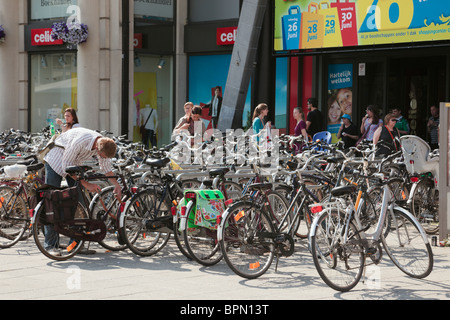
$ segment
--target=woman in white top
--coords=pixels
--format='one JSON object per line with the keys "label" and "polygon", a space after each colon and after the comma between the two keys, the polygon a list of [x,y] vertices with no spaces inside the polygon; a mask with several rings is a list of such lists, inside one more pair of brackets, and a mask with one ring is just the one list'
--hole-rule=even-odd
{"label": "woman in white top", "polygon": [[361,134],[363,135],[365,140],[373,141],[373,137],[375,132],[378,128],[383,126],[383,121],[380,117],[379,115],[378,108],[377,107],[373,105],[369,105],[366,110],[366,116],[363,118],[360,130],[361,130]]}
{"label": "woman in white top", "polygon": [[62,130],[62,134],[63,133],[70,129],[80,127],[76,112],[73,108],[67,108],[64,112],[65,123],[60,119],[56,118],[56,123],[61,126]]}

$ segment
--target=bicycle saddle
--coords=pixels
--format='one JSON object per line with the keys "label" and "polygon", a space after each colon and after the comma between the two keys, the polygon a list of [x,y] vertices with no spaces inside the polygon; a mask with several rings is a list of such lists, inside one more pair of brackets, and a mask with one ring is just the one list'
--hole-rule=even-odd
{"label": "bicycle saddle", "polygon": [[217,168],[219,169],[214,169],[209,172],[209,176],[211,177],[222,176],[229,172],[231,170],[228,168]]}
{"label": "bicycle saddle", "polygon": [[249,189],[254,190],[267,190],[272,188],[273,187],[272,183],[256,183],[249,185]]}
{"label": "bicycle saddle", "polygon": [[70,166],[65,169],[65,172],[70,175],[77,174],[82,172],[86,172],[93,169],[89,166]]}
{"label": "bicycle saddle", "polygon": [[213,184],[213,181],[209,180],[205,180],[201,182],[204,183],[202,184],[208,188],[211,188]]}
{"label": "bicycle saddle", "polygon": [[170,159],[168,158],[165,158],[161,159],[147,159],[145,163],[151,167],[156,168],[162,168],[166,166],[170,161]]}
{"label": "bicycle saddle", "polygon": [[337,197],[339,197],[350,193],[354,193],[357,191],[357,187],[354,185],[346,185],[348,186],[344,186],[333,188],[331,191],[331,195]]}
{"label": "bicycle saddle", "polygon": [[37,163],[39,164],[28,165],[27,167],[27,171],[29,172],[33,172],[38,171],[44,167],[44,164],[42,163]]}
{"label": "bicycle saddle", "polygon": [[335,164],[340,163],[346,160],[345,159],[344,157],[331,157],[326,159],[326,160],[328,163],[332,163]]}

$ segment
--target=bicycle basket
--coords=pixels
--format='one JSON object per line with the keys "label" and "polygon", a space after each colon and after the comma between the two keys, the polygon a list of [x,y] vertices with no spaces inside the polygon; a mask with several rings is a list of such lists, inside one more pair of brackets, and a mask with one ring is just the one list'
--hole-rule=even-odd
{"label": "bicycle basket", "polygon": [[195,201],[196,201],[194,210],[192,210],[188,218],[187,228],[204,227],[214,230],[217,230],[218,226],[218,222],[217,220],[223,213],[225,211],[224,196],[221,191],[217,190],[186,190],[184,194],[185,196],[184,200],[185,206],[190,199],[186,198],[186,193],[195,193],[196,195]]}

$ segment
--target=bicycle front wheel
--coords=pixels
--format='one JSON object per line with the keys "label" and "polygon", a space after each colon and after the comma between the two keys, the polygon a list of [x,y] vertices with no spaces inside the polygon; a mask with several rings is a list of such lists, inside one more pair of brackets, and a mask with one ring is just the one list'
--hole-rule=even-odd
{"label": "bicycle front wheel", "polygon": [[386,252],[394,264],[407,275],[416,278],[424,278],[430,274],[432,270],[434,261],[431,247],[423,229],[417,220],[413,219],[401,210],[395,208],[387,214],[385,225],[385,229],[382,235],[381,239]]}
{"label": "bicycle front wheel", "polygon": [[224,216],[218,231],[219,242],[224,259],[233,272],[242,277],[249,279],[254,279],[264,274],[269,268],[273,260],[275,247],[273,239],[274,233],[274,229],[266,212],[256,207],[252,202],[242,201],[234,204],[225,211]]}
{"label": "bicycle front wheel", "polygon": [[[33,218],[34,220],[32,231],[35,242],[39,250],[47,257],[53,260],[60,261],[68,260],[77,254],[82,248],[84,244],[84,240],[75,240],[56,232],[53,225],[46,222],[46,217],[45,206],[42,200],[36,207]],[[78,204],[74,219],[89,219],[85,208],[79,203]]]}
{"label": "bicycle front wheel", "polygon": [[29,225],[28,211],[25,201],[21,195],[15,195],[15,189],[8,186],[1,186],[0,189],[0,248],[7,248],[11,247],[21,240]]}
{"label": "bicycle front wheel", "polygon": [[144,189],[135,194],[127,203],[124,210],[124,222],[120,229],[122,239],[124,240],[130,250],[134,253],[141,256],[150,256],[155,254],[161,250],[167,243],[170,237],[171,230],[169,230],[169,223],[172,229],[173,223],[170,209],[171,205],[167,199],[162,199],[162,194],[154,189]]}
{"label": "bicycle front wheel", "polygon": [[[337,210],[332,209],[323,212],[315,218],[311,231],[311,248],[314,264],[321,278],[327,285],[335,290],[344,292],[350,290],[357,285],[361,278],[363,272],[365,261],[365,256],[360,236],[356,227],[351,221],[347,230],[344,221]],[[347,240],[344,239],[347,235]]]}
{"label": "bicycle front wheel", "polygon": [[108,186],[110,187],[103,188],[102,191],[93,198],[90,204],[90,210],[92,213],[92,215],[95,219],[104,221],[107,231],[105,238],[98,243],[106,249],[112,251],[118,251],[123,250],[127,248],[126,244],[122,245],[118,243],[118,228],[117,217],[116,213],[120,206],[119,202],[115,200],[114,190],[114,186]]}

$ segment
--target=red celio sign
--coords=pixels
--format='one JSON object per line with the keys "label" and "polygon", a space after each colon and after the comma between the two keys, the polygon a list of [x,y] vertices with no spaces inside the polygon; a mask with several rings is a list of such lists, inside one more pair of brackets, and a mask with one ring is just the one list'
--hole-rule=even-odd
{"label": "red celio sign", "polygon": [[31,42],[32,46],[38,46],[57,45],[61,45],[63,44],[63,40],[53,40],[51,36],[52,30],[51,28],[45,28],[41,29],[32,29],[31,32]]}
{"label": "red celio sign", "polygon": [[225,28],[217,28],[217,37],[216,41],[217,45],[231,45],[235,43],[237,32],[238,27],[227,27]]}

